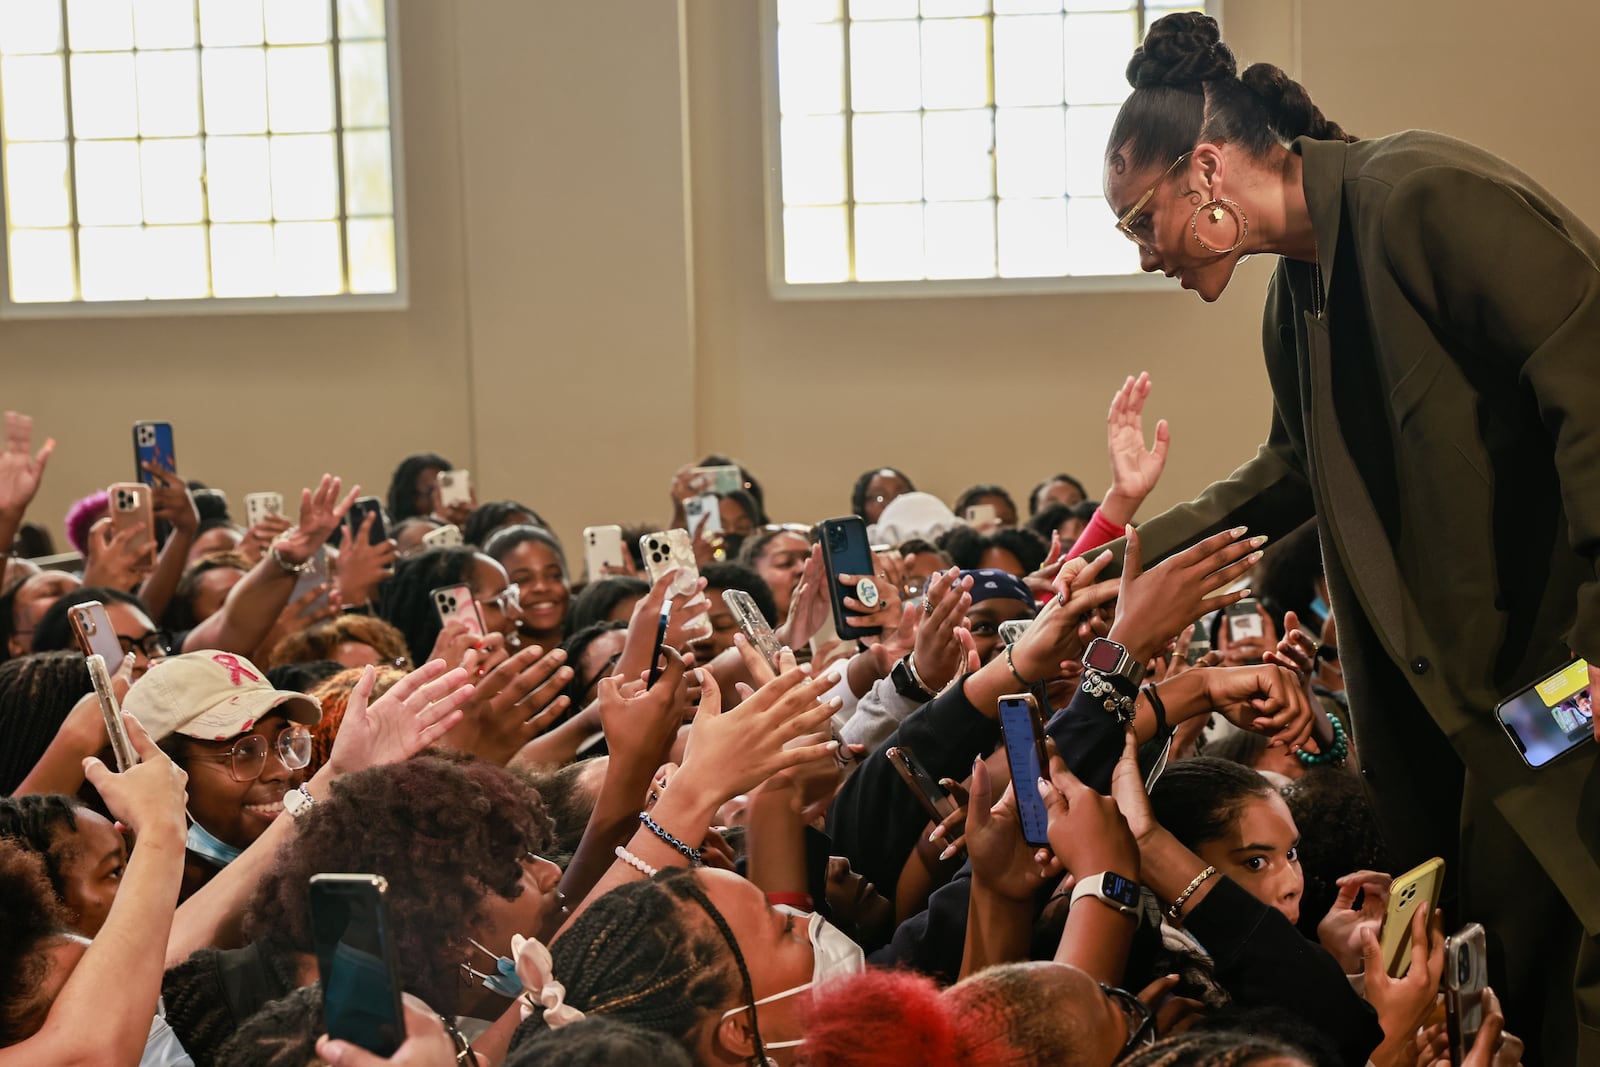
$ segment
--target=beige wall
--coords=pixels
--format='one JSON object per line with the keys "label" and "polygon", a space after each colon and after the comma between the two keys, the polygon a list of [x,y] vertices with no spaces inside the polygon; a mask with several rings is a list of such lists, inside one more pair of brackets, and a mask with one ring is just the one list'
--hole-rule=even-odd
{"label": "beige wall", "polygon": [[[644,520],[658,513],[671,470],[708,449],[732,451],[763,476],[775,519],[813,519],[843,511],[856,472],[891,462],[946,498],[978,479],[1003,481],[1018,494],[1054,468],[1076,471],[1097,491],[1106,480],[1102,414],[1122,375],[1147,368],[1158,381],[1151,408],[1173,423],[1174,456],[1156,504],[1182,499],[1250,454],[1268,418],[1257,325],[1269,262],[1248,263],[1216,307],[1179,292],[803,302],[775,302],[766,291],[758,0],[400,0],[412,300],[406,312],[0,322],[5,406],[32,412],[61,443],[35,515],[54,524],[74,495],[129,474],[129,423],[140,417],[174,421],[182,470],[240,495],[261,488],[288,492],[331,465],[381,494],[394,461],[410,450],[434,449],[473,469],[485,497],[520,496],[544,511],[570,541],[585,522]],[[1588,136],[1585,45],[1600,28],[1600,11],[1587,0],[1553,0],[1520,21],[1487,0],[1226,0],[1225,33],[1244,56],[1295,65],[1326,111],[1360,134],[1429,126],[1476,141],[1515,160],[1588,218],[1600,223],[1600,144]]]}

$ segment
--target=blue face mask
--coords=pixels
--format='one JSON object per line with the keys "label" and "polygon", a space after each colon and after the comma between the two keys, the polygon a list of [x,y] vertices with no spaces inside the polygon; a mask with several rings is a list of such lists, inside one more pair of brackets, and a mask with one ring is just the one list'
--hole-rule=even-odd
{"label": "blue face mask", "polygon": [[225,867],[242,854],[243,849],[229,845],[208,832],[196,822],[191,822],[187,833],[186,846],[188,850],[203,857],[218,867]]}
{"label": "blue face mask", "polygon": [[495,969],[490,973],[479,972],[468,963],[461,964],[463,971],[470,976],[479,980],[483,987],[510,999],[516,999],[524,990],[524,986],[517,974],[514,961],[502,955],[497,955],[475,940],[469,939],[469,943],[494,961]]}

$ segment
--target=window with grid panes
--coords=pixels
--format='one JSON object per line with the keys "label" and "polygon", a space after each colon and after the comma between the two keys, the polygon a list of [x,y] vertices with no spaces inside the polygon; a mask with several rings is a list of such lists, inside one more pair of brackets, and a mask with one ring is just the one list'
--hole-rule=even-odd
{"label": "window with grid panes", "polygon": [[1104,147],[1118,107],[1130,91],[1124,70],[1148,23],[1171,11],[1204,9],[1193,0],[776,0],[776,79],[781,225],[773,227],[782,252],[773,258],[781,280],[790,285],[1130,275],[1138,273],[1136,247],[1118,232],[1102,194]]}
{"label": "window with grid panes", "polygon": [[392,60],[387,0],[0,0],[0,114],[6,218],[6,295],[12,312],[66,305],[204,301],[199,307],[278,298],[338,298],[355,306],[394,300],[400,280],[389,95]]}

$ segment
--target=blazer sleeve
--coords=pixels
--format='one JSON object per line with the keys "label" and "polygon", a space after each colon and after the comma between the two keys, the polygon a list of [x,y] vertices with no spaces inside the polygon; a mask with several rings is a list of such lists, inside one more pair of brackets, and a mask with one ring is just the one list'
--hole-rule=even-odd
{"label": "blazer sleeve", "polygon": [[1551,441],[1572,548],[1588,565],[1591,577],[1578,588],[1575,624],[1567,636],[1570,649],[1595,663],[1600,657],[1600,452],[1600,271],[1596,265],[1600,239],[1506,184],[1461,168],[1424,167],[1395,184],[1385,204],[1381,222],[1384,249],[1401,290],[1437,331],[1508,369],[1531,391]]}

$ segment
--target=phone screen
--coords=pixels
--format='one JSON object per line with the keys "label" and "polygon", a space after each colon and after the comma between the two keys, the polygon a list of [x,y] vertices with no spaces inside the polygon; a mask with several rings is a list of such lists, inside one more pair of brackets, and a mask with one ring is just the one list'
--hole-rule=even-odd
{"label": "phone screen", "polygon": [[1529,766],[1540,767],[1593,738],[1593,712],[1589,687],[1588,664],[1582,660],[1575,660],[1504,702],[1496,710],[1497,716]]}
{"label": "phone screen", "polygon": [[310,881],[312,921],[324,998],[325,1023],[330,1037],[351,1042],[380,1056],[390,1056],[398,1049],[405,1035],[403,1008],[389,936],[385,903],[387,884],[381,877],[366,875],[316,875]]}
{"label": "phone screen", "polygon": [[1030,845],[1043,846],[1048,844],[1048,816],[1044,800],[1039,794],[1036,784],[1042,773],[1037,715],[1032,700],[1024,696],[1005,696],[999,700],[999,717],[1011,772],[1014,791],[1025,841]]}

